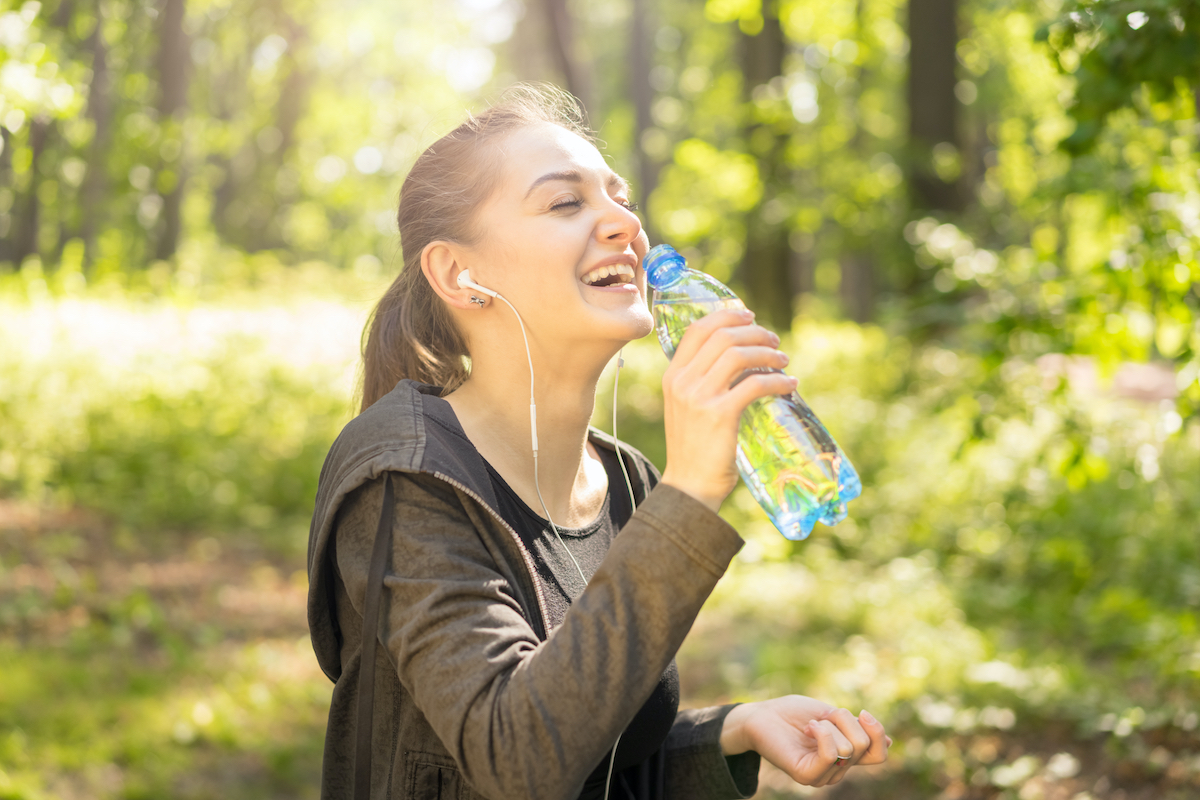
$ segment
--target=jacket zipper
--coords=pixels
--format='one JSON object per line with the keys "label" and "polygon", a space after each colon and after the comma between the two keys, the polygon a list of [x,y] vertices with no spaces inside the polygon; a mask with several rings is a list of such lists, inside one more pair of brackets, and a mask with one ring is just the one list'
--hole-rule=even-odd
{"label": "jacket zipper", "polygon": [[474,491],[460,482],[443,473],[434,471],[433,476],[447,483],[461,491],[473,499],[491,515],[510,535],[520,551],[528,573],[535,590],[535,595],[545,637],[549,638],[548,617],[542,586],[537,574],[531,555],[514,529],[481,497]]}

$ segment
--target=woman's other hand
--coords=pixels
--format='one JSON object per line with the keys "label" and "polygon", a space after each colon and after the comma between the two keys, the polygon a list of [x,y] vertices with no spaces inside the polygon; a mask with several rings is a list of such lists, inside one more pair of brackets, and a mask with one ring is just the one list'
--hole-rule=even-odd
{"label": "woman's other hand", "polygon": [[885,761],[892,739],[886,735],[882,724],[864,710],[856,717],[847,711],[808,697],[792,695],[761,702],[738,705],[725,718],[720,741],[725,756],[752,750],[783,771],[799,784],[819,787],[838,783],[852,766],[881,764]]}
{"label": "woman's other hand", "polygon": [[730,388],[733,383],[745,370],[753,368],[782,369],[788,362],[787,356],[776,348],[780,340],[773,332],[754,324],[752,311],[726,309],[708,315],[688,326],[663,377],[664,410],[667,462],[661,481],[687,493],[716,511],[738,480],[735,462],[738,421],[744,409],[757,398],[788,393],[796,388],[796,378],[777,372],[754,373]]}

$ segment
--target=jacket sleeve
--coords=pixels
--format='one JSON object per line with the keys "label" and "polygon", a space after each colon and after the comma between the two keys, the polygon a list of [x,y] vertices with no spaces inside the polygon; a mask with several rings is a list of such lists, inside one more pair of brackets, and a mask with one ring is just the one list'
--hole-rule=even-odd
{"label": "jacket sleeve", "polygon": [[724,719],[736,704],[722,706],[679,711],[665,744],[666,756],[664,785],[666,799],[731,800],[751,797],[756,793],[761,759],[757,753],[750,751],[732,756],[722,755],[719,741]]}
{"label": "jacket sleeve", "polygon": [[[380,633],[400,680],[474,789],[488,798],[572,799],[650,694],[682,642],[701,607],[743,542],[734,529],[701,503],[670,486],[657,485],[622,530],[588,586],[546,641],[540,641],[522,611],[512,586],[476,526],[488,525],[477,502],[432,477],[395,473],[396,509]],[[361,615],[372,540],[382,504],[382,477],[353,492],[339,514],[336,536],[337,565],[355,610]],[[681,753],[690,753],[686,731],[680,728]]]}

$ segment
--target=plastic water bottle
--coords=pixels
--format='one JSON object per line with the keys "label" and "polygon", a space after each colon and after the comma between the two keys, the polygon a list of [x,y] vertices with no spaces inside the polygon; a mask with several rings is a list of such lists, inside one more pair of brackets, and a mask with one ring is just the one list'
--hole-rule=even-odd
{"label": "plastic water bottle", "polygon": [[[852,465],[800,395],[794,391],[787,395],[759,398],[749,405],[740,419],[736,463],[739,472],[750,491],[776,527],[787,539],[798,540],[808,537],[817,521],[830,526],[846,518],[846,503],[861,494],[861,482]],[[659,342],[670,359],[687,327],[697,319],[723,308],[745,308],[735,294],[726,286],[705,273],[688,268],[682,256],[669,245],[654,246],[642,262],[650,285],[654,288],[653,309]]]}

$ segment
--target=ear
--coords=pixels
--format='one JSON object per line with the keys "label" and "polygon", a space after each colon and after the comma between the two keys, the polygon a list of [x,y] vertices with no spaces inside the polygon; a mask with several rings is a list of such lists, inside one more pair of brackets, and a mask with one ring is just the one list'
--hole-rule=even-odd
{"label": "ear", "polygon": [[458,287],[457,277],[467,266],[464,260],[465,255],[456,244],[440,240],[435,240],[427,245],[422,252],[421,261],[421,268],[433,290],[451,307],[462,309],[473,309],[470,299],[473,290]]}

